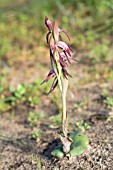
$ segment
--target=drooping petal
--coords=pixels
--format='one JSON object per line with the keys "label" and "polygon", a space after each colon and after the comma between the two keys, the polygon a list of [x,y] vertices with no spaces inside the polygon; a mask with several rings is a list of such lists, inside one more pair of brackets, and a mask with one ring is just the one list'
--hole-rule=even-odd
{"label": "drooping petal", "polygon": [[59,37],[60,41],[62,41],[62,37],[59,33]]}
{"label": "drooping petal", "polygon": [[50,32],[52,31],[52,24],[50,20],[49,20],[47,16],[45,18],[45,23],[47,27]]}
{"label": "drooping petal", "polygon": [[66,57],[66,54],[63,52],[60,53],[60,54],[64,61],[65,61],[66,65],[67,66],[68,66],[68,62],[69,62],[67,58],[68,55],[69,57],[68,53]]}
{"label": "drooping petal", "polygon": [[53,61],[56,65],[56,61],[54,57],[54,50],[53,53],[51,48],[50,51],[50,59],[52,67],[53,67]]}
{"label": "drooping petal", "polygon": [[48,74],[46,79],[41,83],[41,85],[46,82],[48,82],[48,80],[56,75],[53,68],[52,68]]}
{"label": "drooping petal", "polygon": [[58,54],[59,52],[59,60],[62,66],[65,67],[67,66],[67,64],[62,55],[59,51]]}
{"label": "drooping petal", "polygon": [[65,67],[62,67],[62,70],[64,75],[67,80],[69,75],[71,77],[72,77],[68,72]]}
{"label": "drooping petal", "polygon": [[77,60],[73,57],[68,55],[68,53],[65,53],[65,54],[68,58],[69,60],[73,60],[77,62],[79,61]]}
{"label": "drooping petal", "polygon": [[65,57],[66,55],[67,60],[69,63],[70,64],[72,63],[70,62],[68,52],[67,54],[64,50]]}
{"label": "drooping petal", "polygon": [[66,31],[64,30],[60,30],[59,28],[59,33],[62,32],[68,37],[68,38],[70,42],[70,37]]}
{"label": "drooping petal", "polygon": [[69,58],[77,62],[79,61],[72,57]]}
{"label": "drooping petal", "polygon": [[48,94],[52,92],[54,90],[58,83],[58,80],[56,76],[52,84],[52,85]]}

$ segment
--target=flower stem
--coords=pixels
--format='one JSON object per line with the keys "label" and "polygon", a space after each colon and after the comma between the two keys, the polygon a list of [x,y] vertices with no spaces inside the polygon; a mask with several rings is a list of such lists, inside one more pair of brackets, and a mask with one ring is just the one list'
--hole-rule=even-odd
{"label": "flower stem", "polygon": [[68,117],[66,109],[66,96],[68,85],[68,80],[63,77],[62,78],[62,129],[65,137],[67,137],[68,129]]}
{"label": "flower stem", "polygon": [[68,118],[66,110],[66,97],[63,93],[62,95],[62,110],[63,108],[62,113],[62,129],[65,137],[67,137],[68,127]]}

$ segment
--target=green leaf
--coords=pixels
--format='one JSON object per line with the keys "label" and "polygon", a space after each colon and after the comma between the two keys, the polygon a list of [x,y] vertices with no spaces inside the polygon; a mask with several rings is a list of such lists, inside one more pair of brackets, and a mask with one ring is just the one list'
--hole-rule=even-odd
{"label": "green leaf", "polygon": [[82,130],[79,129],[75,132],[71,133],[69,137],[72,141],[70,148],[70,152],[66,155],[70,157],[73,156],[78,156],[82,154],[88,147],[89,141],[88,137],[84,134]]}
{"label": "green leaf", "polygon": [[54,151],[51,152],[52,155],[57,158],[61,158],[64,157],[64,154],[62,146],[58,147],[60,148],[54,150]]}
{"label": "green leaf", "polygon": [[88,148],[84,145],[80,145],[80,146],[75,147],[72,149],[70,151],[66,156],[70,157],[79,156],[84,153],[84,151]]}
{"label": "green leaf", "polygon": [[24,85],[20,84],[20,86],[19,84],[16,90],[16,91],[22,95],[26,93],[26,87],[25,89]]}

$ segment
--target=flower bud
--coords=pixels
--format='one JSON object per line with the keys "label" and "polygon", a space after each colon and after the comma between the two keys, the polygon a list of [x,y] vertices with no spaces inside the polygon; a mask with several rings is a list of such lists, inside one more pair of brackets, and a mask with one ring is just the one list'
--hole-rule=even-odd
{"label": "flower bud", "polygon": [[45,23],[49,31],[52,31],[52,24],[50,20],[47,18],[49,17],[45,17]]}

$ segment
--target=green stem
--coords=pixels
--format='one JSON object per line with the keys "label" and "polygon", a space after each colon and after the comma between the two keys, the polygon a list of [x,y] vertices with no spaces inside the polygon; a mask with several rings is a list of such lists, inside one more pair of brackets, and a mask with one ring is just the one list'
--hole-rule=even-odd
{"label": "green stem", "polygon": [[63,93],[62,95],[62,106],[63,110],[62,115],[62,126],[63,132],[65,137],[67,137],[68,127],[67,123],[68,125],[68,119],[66,109],[66,97]]}
{"label": "green stem", "polygon": [[68,117],[66,109],[66,96],[68,85],[68,81],[63,75],[62,80],[62,90],[63,88],[62,95],[62,106],[63,110],[62,115],[62,126],[63,132],[65,137],[67,137],[68,129]]}

